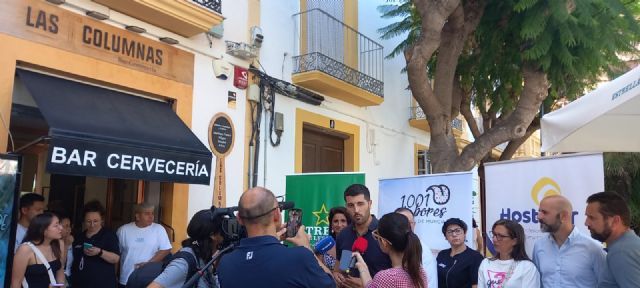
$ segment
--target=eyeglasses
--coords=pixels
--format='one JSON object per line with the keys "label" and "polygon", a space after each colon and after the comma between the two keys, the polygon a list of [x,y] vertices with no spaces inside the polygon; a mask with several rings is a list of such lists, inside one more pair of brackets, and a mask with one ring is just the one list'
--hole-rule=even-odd
{"label": "eyeglasses", "polygon": [[451,229],[446,231],[446,234],[452,236],[463,234],[463,229],[459,228],[455,228],[457,229]]}
{"label": "eyeglasses", "polygon": [[501,241],[507,238],[511,239],[514,238],[509,235],[504,235],[497,233],[493,232],[490,232],[492,238],[496,240]]}
{"label": "eyeglasses", "polygon": [[101,220],[86,220],[85,223],[86,225],[91,226],[96,225],[102,222]]}
{"label": "eyeglasses", "polygon": [[378,229],[376,229],[372,231],[372,234],[373,238],[380,242],[386,242],[390,243],[390,242],[379,234]]}

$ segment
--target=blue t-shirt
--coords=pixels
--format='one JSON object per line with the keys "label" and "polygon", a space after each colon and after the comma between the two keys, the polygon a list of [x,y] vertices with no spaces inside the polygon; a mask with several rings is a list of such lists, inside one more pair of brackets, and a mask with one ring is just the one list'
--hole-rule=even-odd
{"label": "blue t-shirt", "polygon": [[619,287],[623,288],[640,287],[640,238],[635,234],[633,230],[628,230],[619,238],[608,245],[608,253],[606,257],[607,266],[604,270],[601,278],[598,287],[603,288],[615,288]]}
{"label": "blue t-shirt", "polygon": [[[379,271],[391,268],[391,262],[389,256],[381,251],[377,241],[373,238],[372,231],[377,229],[378,221],[373,214],[371,215],[372,219],[367,231],[363,236],[368,242],[367,250],[362,255],[372,277]],[[336,251],[337,259],[341,259],[343,250],[351,251],[354,242],[359,236],[353,223],[342,230],[337,237],[336,242]]]}
{"label": "blue t-shirt", "polygon": [[228,254],[223,256],[218,267],[218,279],[221,287],[227,288],[260,287],[316,287],[321,288],[328,287],[335,288],[335,283],[333,278],[322,270],[312,252],[304,247],[296,247],[288,248],[281,244],[274,236],[260,236],[242,239],[238,247]]}

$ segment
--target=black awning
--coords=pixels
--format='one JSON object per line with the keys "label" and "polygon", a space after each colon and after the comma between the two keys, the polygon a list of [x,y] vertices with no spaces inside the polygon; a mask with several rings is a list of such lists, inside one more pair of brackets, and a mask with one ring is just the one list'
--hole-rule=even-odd
{"label": "black awning", "polygon": [[158,181],[209,184],[212,154],[173,111],[169,103],[152,100],[98,87],[24,70],[18,70],[18,75],[30,92],[49,125],[50,142],[47,169],[51,173]]}

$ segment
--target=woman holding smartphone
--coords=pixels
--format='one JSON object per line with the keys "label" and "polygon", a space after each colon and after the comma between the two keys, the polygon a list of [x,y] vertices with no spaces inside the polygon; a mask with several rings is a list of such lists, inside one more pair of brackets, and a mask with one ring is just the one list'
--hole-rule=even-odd
{"label": "woman holding smartphone", "polygon": [[98,201],[92,201],[85,204],[84,213],[84,231],[76,237],[73,246],[73,260],[71,278],[72,287],[112,288],[117,287],[116,266],[120,258],[119,242],[115,233],[104,226],[103,218],[106,211]]}
{"label": "woman holding smartphone", "polygon": [[64,246],[62,242],[62,227],[57,216],[51,213],[46,212],[37,216],[31,221],[22,244],[17,250],[13,260],[11,287],[16,288],[22,287],[24,282],[31,288],[47,288],[51,286],[63,286],[64,280],[64,271],[62,265],[65,255]]}

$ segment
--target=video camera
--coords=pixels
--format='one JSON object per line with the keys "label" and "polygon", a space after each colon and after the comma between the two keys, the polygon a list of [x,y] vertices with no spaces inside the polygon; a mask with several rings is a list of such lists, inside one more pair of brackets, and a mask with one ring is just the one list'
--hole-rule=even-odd
{"label": "video camera", "polygon": [[[211,220],[215,221],[217,217],[221,217],[221,229],[223,240],[222,244],[217,248],[221,249],[225,248],[232,244],[237,245],[241,239],[246,238],[247,235],[245,227],[239,223],[237,218],[234,212],[238,211],[238,206],[223,208],[217,208],[212,205],[211,210],[212,213]],[[295,206],[294,202],[286,201],[282,201],[277,203],[281,211],[291,209]]]}
{"label": "video camera", "polygon": [[221,217],[221,233],[223,237],[223,241],[217,249],[222,249],[232,244],[237,244],[240,239],[248,237],[247,236],[244,226],[240,225],[234,213],[234,212],[238,210],[238,207],[221,208],[217,208],[214,206],[211,207],[212,214],[211,219],[214,222],[217,217]]}

